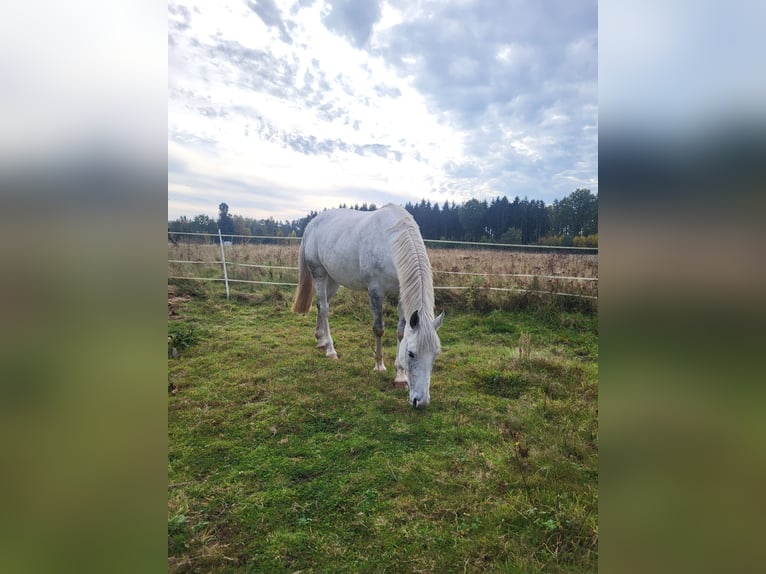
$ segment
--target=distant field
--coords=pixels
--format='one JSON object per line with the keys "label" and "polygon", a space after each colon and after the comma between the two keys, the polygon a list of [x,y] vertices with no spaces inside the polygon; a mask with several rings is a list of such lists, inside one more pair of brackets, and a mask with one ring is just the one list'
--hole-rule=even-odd
{"label": "distant field", "polygon": [[[427,247],[434,272],[434,283],[437,288],[452,287],[479,289],[524,289],[532,291],[564,293],[593,297],[597,296],[598,260],[597,255],[558,252],[534,253],[515,251],[464,248],[452,249]],[[293,283],[297,282],[297,271],[284,268],[297,267],[298,241],[283,245],[271,245],[255,244],[226,246],[229,278],[250,281],[263,281]],[[169,247],[168,260],[200,261],[205,263],[169,263],[168,276],[223,277],[220,261],[220,247],[215,245],[182,244]],[[244,289],[247,284],[241,283],[239,288]],[[496,294],[503,291],[492,291]]]}
{"label": "distant field", "polygon": [[[373,373],[373,338],[366,294],[341,290],[333,301],[330,322],[340,359],[332,362],[314,347],[315,314],[291,314],[292,287],[233,285],[231,301],[226,301],[221,284],[169,279],[168,435],[168,565],[170,571],[231,572],[595,572],[598,554],[598,336],[596,307],[592,300],[487,291],[484,282],[462,292],[437,292],[437,312],[446,308],[447,315],[440,333],[443,349],[434,366],[430,406],[422,412],[409,408],[405,390],[392,388],[396,309],[387,302],[384,350],[388,373]],[[503,259],[473,251],[429,250],[434,269],[546,274],[551,270],[597,277],[596,260],[505,253]],[[231,258],[257,264],[294,267],[297,246],[230,247]],[[177,259],[216,257],[209,247],[180,246]],[[295,281],[290,270],[268,269],[265,280]]]}

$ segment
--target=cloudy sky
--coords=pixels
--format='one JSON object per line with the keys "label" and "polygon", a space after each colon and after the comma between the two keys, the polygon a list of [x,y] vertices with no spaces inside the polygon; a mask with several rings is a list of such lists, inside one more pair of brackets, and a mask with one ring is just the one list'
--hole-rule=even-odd
{"label": "cloudy sky", "polygon": [[232,213],[258,218],[297,219],[312,211],[348,203],[403,203],[425,199],[438,203],[518,195],[550,202],[584,186],[597,193],[598,75],[597,1],[585,0],[230,0],[170,0],[168,7],[168,218],[202,213],[215,216],[220,202],[227,202]]}

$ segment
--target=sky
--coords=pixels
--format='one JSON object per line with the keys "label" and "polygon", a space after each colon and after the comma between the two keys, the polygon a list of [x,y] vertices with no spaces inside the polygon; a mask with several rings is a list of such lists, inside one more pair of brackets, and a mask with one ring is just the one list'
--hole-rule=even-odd
{"label": "sky", "polygon": [[598,9],[596,0],[381,0],[310,0],[170,1],[168,5],[168,219],[199,214],[217,216],[219,203],[226,202],[231,213],[258,219],[272,217],[279,221],[299,219],[310,211],[357,203],[457,202],[519,196],[551,203],[582,187],[598,193]]}

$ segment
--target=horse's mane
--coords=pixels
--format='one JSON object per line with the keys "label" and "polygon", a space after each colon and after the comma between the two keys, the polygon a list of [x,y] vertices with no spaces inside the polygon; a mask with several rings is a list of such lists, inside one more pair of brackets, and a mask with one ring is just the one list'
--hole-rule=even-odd
{"label": "horse's mane", "polygon": [[439,348],[439,342],[432,324],[434,317],[434,300],[432,270],[417,223],[409,213],[402,209],[402,216],[389,230],[393,259],[399,279],[399,299],[408,322],[413,311],[419,311],[420,325],[428,327],[418,329],[419,347],[433,350]]}

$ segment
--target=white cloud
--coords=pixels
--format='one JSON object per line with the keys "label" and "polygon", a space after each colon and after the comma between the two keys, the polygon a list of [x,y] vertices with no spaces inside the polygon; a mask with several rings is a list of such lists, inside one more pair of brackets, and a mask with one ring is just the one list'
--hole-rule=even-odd
{"label": "white cloud", "polygon": [[[568,31],[555,47],[536,47],[503,31],[498,21],[471,6],[390,1],[358,12],[354,2],[336,3],[336,19],[329,21],[329,2],[319,0],[303,8],[298,2],[267,2],[254,9],[246,3],[181,2],[169,5],[169,216],[195,215],[184,210],[209,200],[208,214],[214,214],[220,201],[226,201],[233,212],[255,217],[298,218],[308,211],[350,202],[418,201],[424,197],[439,202],[499,195],[525,195],[550,201],[574,190],[558,177],[587,156],[590,180],[596,182],[596,134],[585,126],[594,125],[596,94],[563,88],[556,81],[557,67],[584,61],[582,74],[588,75],[587,61],[594,60],[595,10],[582,35]],[[570,69],[564,83],[595,82],[595,77],[578,78]],[[475,34],[489,34],[488,38],[466,35],[459,23],[470,20]],[[554,52],[549,78],[541,67]],[[544,14],[533,1],[523,9]],[[453,166],[477,166],[458,175]],[[458,34],[452,40],[443,34],[451,28]],[[569,151],[556,145],[559,138]]]}

